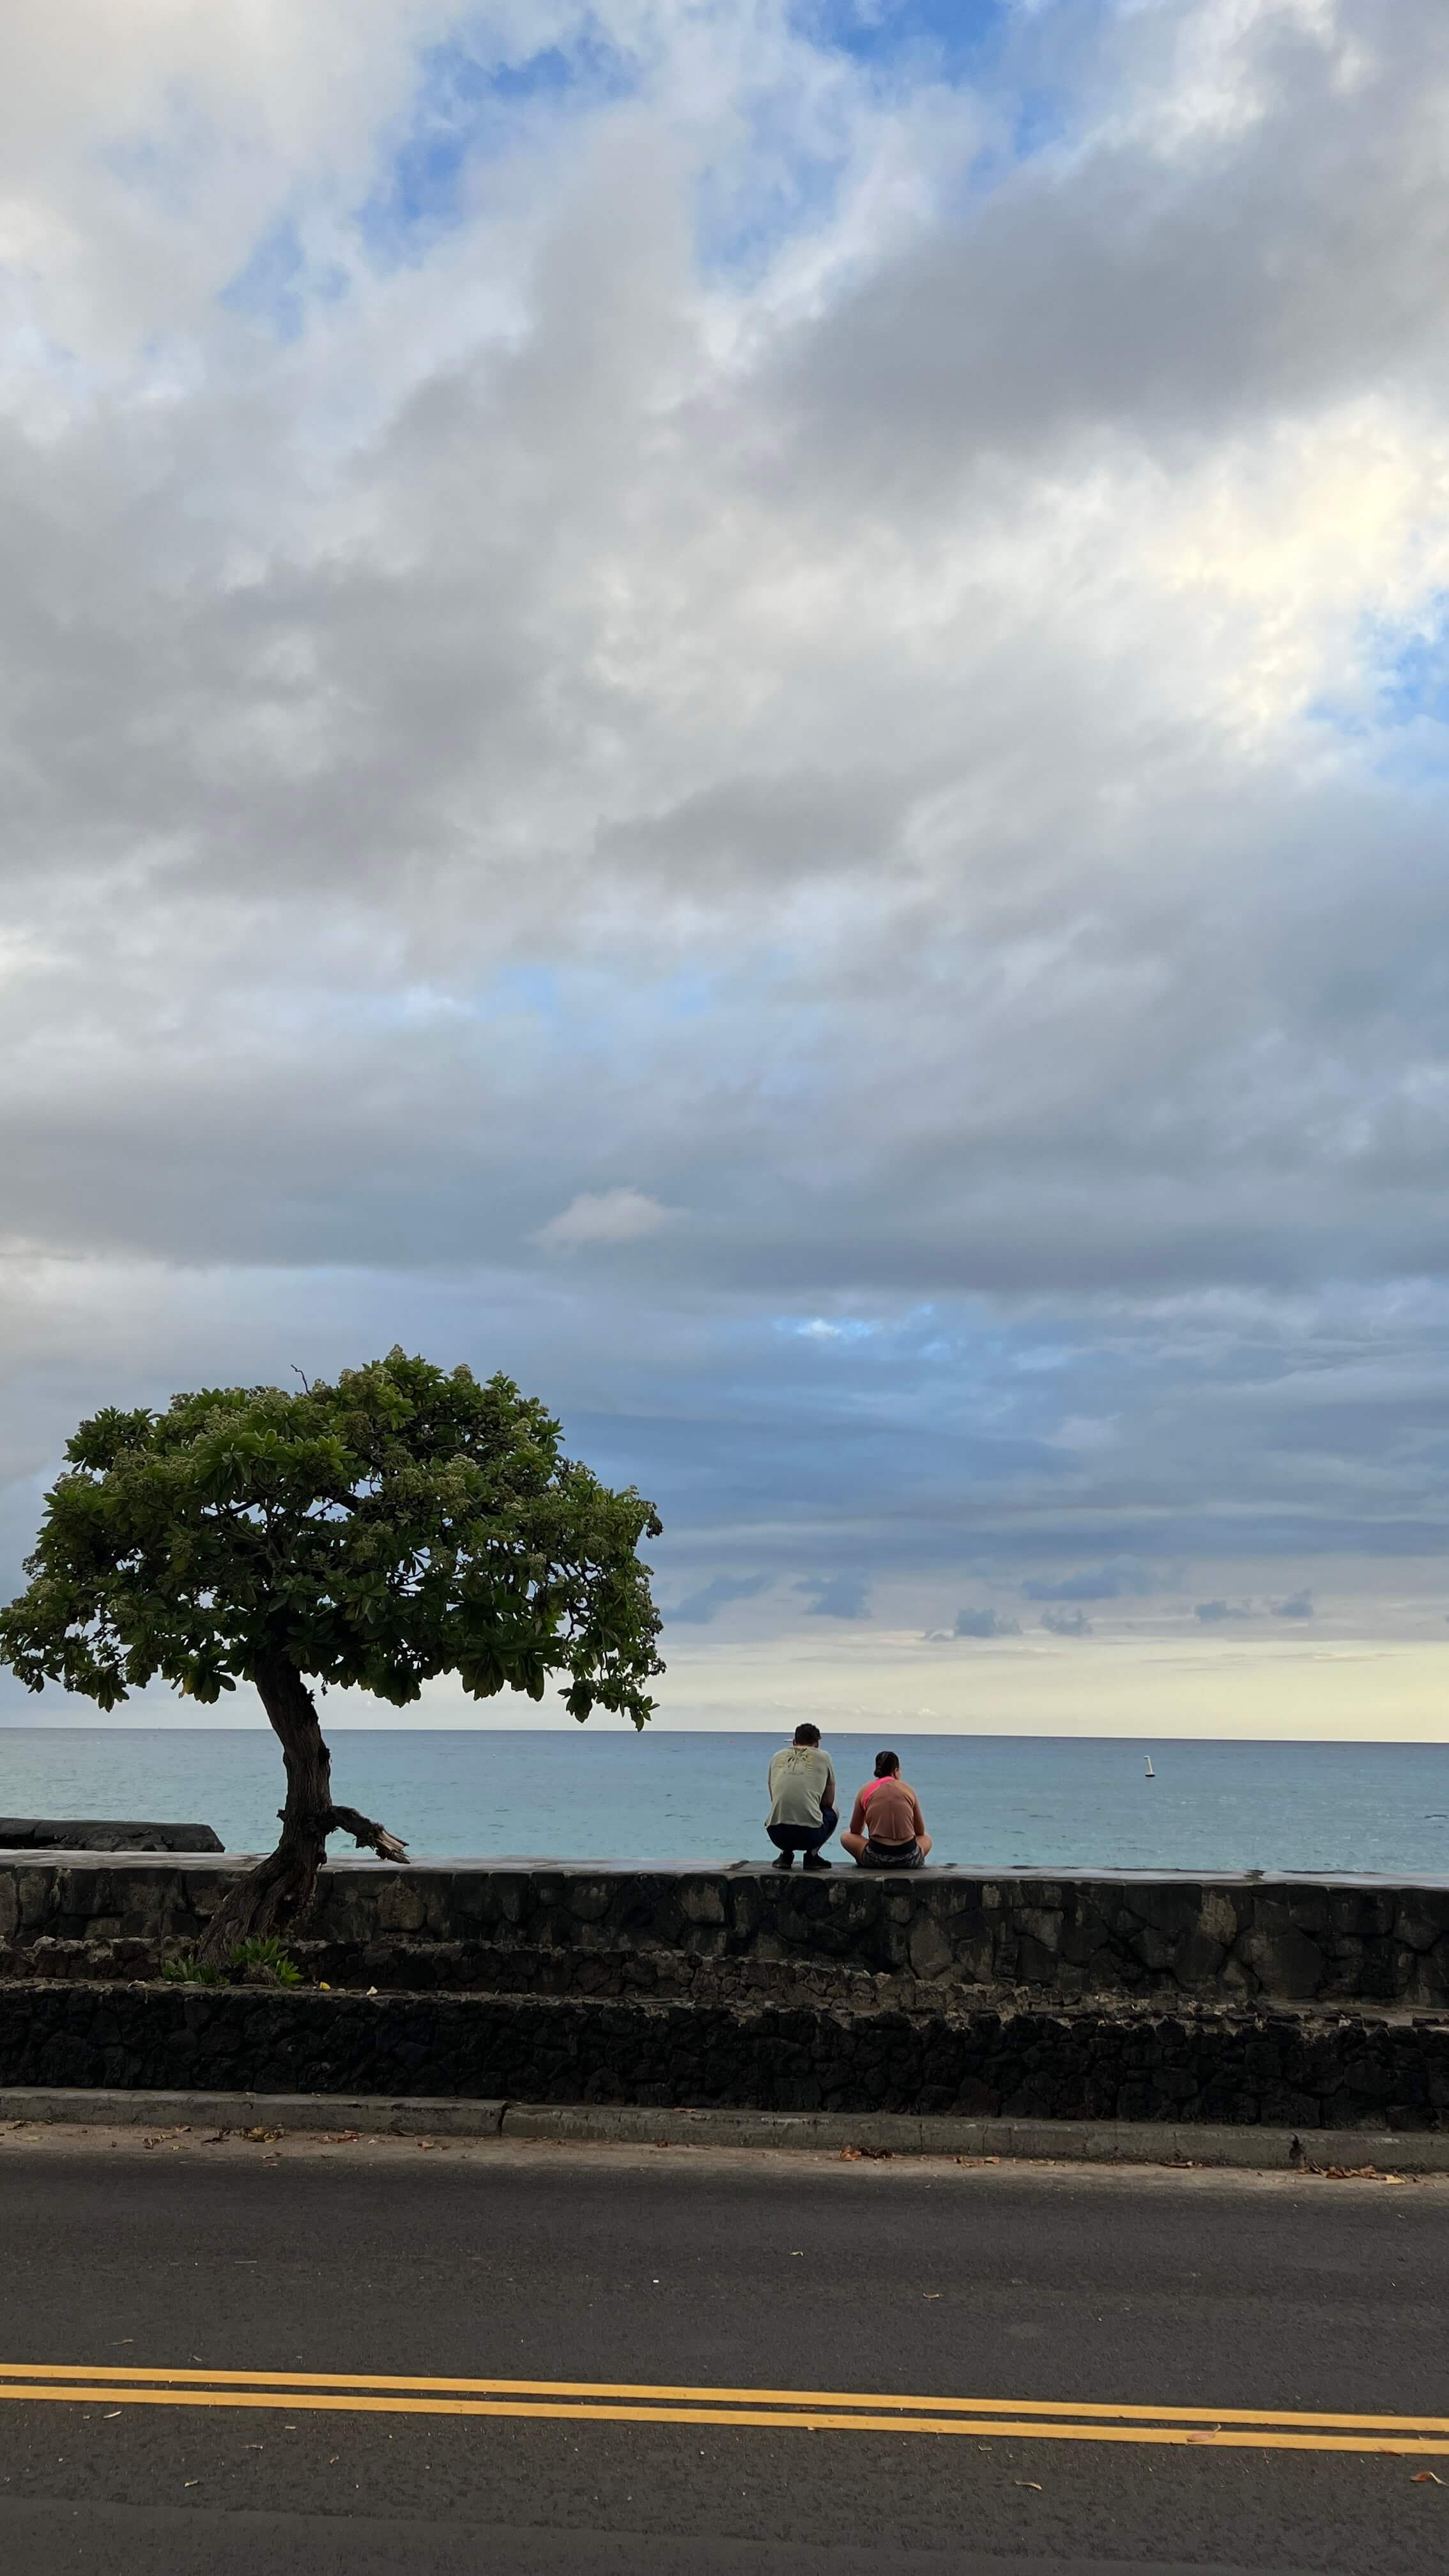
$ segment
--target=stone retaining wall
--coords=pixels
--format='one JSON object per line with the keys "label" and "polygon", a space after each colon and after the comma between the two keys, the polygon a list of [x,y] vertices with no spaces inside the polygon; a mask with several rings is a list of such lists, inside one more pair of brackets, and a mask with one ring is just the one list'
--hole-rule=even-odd
{"label": "stone retaining wall", "polygon": [[[783,1875],[742,1863],[725,1869],[512,1863],[421,1862],[410,1868],[339,1859],[326,1868],[304,1937],[344,1975],[373,1984],[384,1962],[406,1960],[411,1984],[458,1983],[471,1975],[468,1960],[518,1961],[514,1983],[628,1983],[637,1963],[709,1963],[716,1972],[831,1970],[951,1989],[1014,1990],[1063,2002],[1082,1996],[1185,1997],[1449,2006],[1449,1884],[1250,1877],[929,1870],[901,1879],[838,1867],[828,1876]],[[191,1943],[246,1861],[243,1857],[0,1856],[0,1950],[22,1974],[42,1942]]]}
{"label": "stone retaining wall", "polygon": [[0,1817],[0,1853],[19,1851],[79,1851],[110,1854],[223,1853],[225,1847],[213,1828],[202,1824],[102,1819],[49,1819]]}
{"label": "stone retaining wall", "polygon": [[522,1996],[380,1996],[252,1989],[13,1984],[0,1991],[0,2085],[271,2091],[709,2107],[1246,2124],[1333,2130],[1438,2128],[1449,2110],[1449,2026],[1392,2015],[1080,2007],[1065,2013],[1005,2008],[957,2014],[725,2008]]}

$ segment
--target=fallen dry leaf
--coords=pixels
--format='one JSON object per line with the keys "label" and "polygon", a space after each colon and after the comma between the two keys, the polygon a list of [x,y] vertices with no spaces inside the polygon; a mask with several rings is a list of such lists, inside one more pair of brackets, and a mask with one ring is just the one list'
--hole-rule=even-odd
{"label": "fallen dry leaf", "polygon": [[861,2160],[863,2150],[853,2145],[845,2145],[839,2152],[838,2161],[854,2161]]}
{"label": "fallen dry leaf", "polygon": [[1029,2489],[1036,2492],[1042,2492],[1043,2488],[1039,2482],[1017,2479],[1013,2483],[1019,2487]]}
{"label": "fallen dry leaf", "polygon": [[1432,2483],[1440,2487],[1445,2482],[1435,2473],[1428,2469],[1415,2473],[1411,2479],[1411,2483]]}

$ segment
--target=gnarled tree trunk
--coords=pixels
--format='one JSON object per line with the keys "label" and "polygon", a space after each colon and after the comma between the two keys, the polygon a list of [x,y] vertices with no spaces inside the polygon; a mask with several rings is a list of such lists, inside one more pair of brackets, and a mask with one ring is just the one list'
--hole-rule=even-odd
{"label": "gnarled tree trunk", "polygon": [[274,1933],[299,1920],[311,1903],[330,1830],[349,1832],[359,1848],[370,1847],[382,1858],[406,1863],[408,1854],[400,1841],[356,1810],[332,1803],[329,1751],[322,1736],[311,1691],[290,1659],[278,1654],[257,1668],[255,1683],[273,1729],[282,1745],[287,1784],[281,1835],[274,1853],[236,1882],[196,1946],[199,1963],[224,1967],[240,1942]]}

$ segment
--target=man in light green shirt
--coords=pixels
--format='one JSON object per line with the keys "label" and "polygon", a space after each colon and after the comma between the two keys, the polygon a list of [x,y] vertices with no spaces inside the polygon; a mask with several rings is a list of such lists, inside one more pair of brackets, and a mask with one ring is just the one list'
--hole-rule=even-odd
{"label": "man in light green shirt", "polygon": [[766,1829],[780,1854],[772,1867],[789,1872],[799,1850],[806,1870],[827,1870],[831,1865],[819,1848],[835,1831],[838,1823],[836,1778],[830,1758],[820,1748],[820,1729],[807,1721],[796,1728],[792,1744],[776,1753],[770,1764],[768,1779],[772,1805]]}

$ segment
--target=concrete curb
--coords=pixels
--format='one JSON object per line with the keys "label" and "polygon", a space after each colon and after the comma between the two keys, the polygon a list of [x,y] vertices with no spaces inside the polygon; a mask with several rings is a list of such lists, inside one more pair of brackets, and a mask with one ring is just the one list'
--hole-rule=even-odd
{"label": "concrete curb", "polygon": [[296,2134],[347,2129],[370,2135],[418,2135],[584,2144],[665,2145],[835,2152],[853,2146],[863,2153],[1144,2165],[1187,2164],[1249,2170],[1374,2169],[1405,2174],[1449,2173],[1449,2131],[1336,2132],[1221,2125],[1008,2120],[902,2115],[520,2104],[448,2097],[394,2099],[337,2095],[0,2088],[0,2123],[101,2127],[276,2128]]}
{"label": "concrete curb", "polygon": [[109,2127],[246,2129],[252,2127],[274,2127],[301,2134],[348,2129],[361,2133],[485,2138],[500,2135],[506,2107],[502,2101],[450,2098],[394,2099],[338,2095],[124,2090],[0,2087],[0,2122]]}

